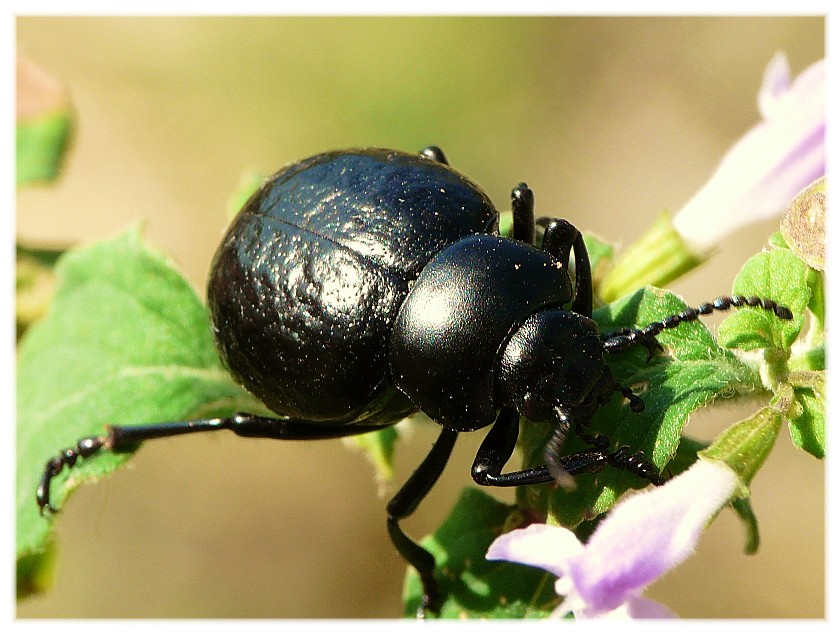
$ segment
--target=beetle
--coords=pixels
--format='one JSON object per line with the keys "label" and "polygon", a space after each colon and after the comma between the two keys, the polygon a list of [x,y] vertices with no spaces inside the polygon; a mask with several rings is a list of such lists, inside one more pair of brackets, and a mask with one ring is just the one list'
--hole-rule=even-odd
{"label": "beetle", "polygon": [[[610,438],[585,431],[597,409],[619,393],[636,413],[645,407],[641,398],[615,380],[604,357],[640,343],[652,353],[660,347],[655,337],[663,330],[731,306],[758,306],[785,320],[792,312],[768,298],[725,296],[643,327],[602,334],[592,319],[593,291],[589,259],[581,233],[565,219],[534,219],[534,193],[522,182],[512,190],[513,237],[499,235],[499,214],[482,188],[450,167],[444,153],[434,145],[417,154],[374,148],[325,152],[286,166],[265,182],[231,223],[214,257],[206,292],[218,351],[233,377],[276,414],[275,418],[239,412],[231,417],[108,427],[103,435],[85,438],[46,462],[35,497],[41,512],[57,510],[50,504],[50,481],[65,468],[102,450],[119,450],[147,440],[188,433],[228,429],[239,436],[295,440],[336,438],[383,429],[421,409],[442,428],[427,457],[387,504],[387,530],[398,552],[419,574],[424,591],[419,616],[438,611],[442,603],[432,555],[405,534],[399,523],[413,512],[439,478],[459,433],[491,427],[472,464],[472,478],[482,486],[515,486],[568,480],[577,474],[598,472],[608,465],[628,471],[658,486],[666,480],[652,463],[625,445],[612,450]],[[554,425],[542,466],[502,473],[518,439],[520,420],[549,422]],[[570,431],[591,447],[566,456],[561,451]],[[536,226],[545,228],[538,247]],[[569,265],[574,255],[574,281]]]}

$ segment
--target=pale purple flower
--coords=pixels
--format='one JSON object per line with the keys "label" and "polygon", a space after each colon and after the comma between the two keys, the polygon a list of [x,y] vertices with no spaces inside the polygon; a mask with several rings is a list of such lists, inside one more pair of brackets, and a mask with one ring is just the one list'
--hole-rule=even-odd
{"label": "pale purple flower", "polygon": [[699,459],[692,467],[663,486],[633,495],[614,507],[585,545],[570,530],[560,527],[538,524],[515,530],[496,539],[488,550],[487,559],[509,561],[539,567],[557,576],[555,590],[565,598],[554,614],[561,617],[571,612],[578,618],[659,618],[675,616],[666,606],[641,596],[646,587],[688,557],[693,551],[702,530],[739,487],[739,479],[731,469],[721,462]]}
{"label": "pale purple flower", "polygon": [[706,255],[726,235],[746,225],[780,214],[800,191],[825,173],[825,75],[824,60],[818,61],[801,73],[791,84],[789,65],[783,53],[777,53],[766,68],[757,103],[763,119],[731,148],[710,180],[683,208],[674,219],[674,228],[698,255]]}

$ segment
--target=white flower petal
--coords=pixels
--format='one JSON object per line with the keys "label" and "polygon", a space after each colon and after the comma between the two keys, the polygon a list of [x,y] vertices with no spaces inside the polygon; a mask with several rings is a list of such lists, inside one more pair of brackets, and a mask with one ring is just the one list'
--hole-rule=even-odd
{"label": "white flower petal", "polygon": [[666,606],[658,602],[639,596],[629,598],[626,602],[613,611],[605,614],[600,618],[639,619],[648,619],[677,618],[677,615]]}
{"label": "white flower petal", "polygon": [[759,111],[764,119],[771,119],[780,96],[787,92],[790,82],[790,68],[786,55],[780,51],[775,54],[766,68],[764,73],[762,85],[758,95],[758,103]]}
{"label": "white flower petal", "polygon": [[711,178],[683,208],[674,219],[674,227],[692,250],[700,255],[705,255],[717,245],[723,237],[744,226],[779,214],[800,190],[825,173],[825,72],[822,60],[809,67],[789,86],[789,73],[785,57],[776,55],[768,67],[759,97],[759,106],[766,119],[753,128],[730,149]]}
{"label": "white flower petal", "polygon": [[610,611],[617,608],[631,597],[639,595],[647,585],[685,559],[692,552],[705,525],[728,500],[738,485],[738,480],[733,471],[721,463],[701,459],[688,470],[661,487],[632,496],[614,508],[586,544],[585,552],[571,559],[569,573],[576,589],[588,607],[596,611]]}
{"label": "white flower petal", "polygon": [[486,556],[487,560],[504,560],[542,568],[559,577],[565,575],[567,559],[582,552],[584,548],[572,531],[565,528],[543,524],[533,524],[523,529],[518,529],[502,535],[495,540],[489,548]]}
{"label": "white flower petal", "polygon": [[502,535],[493,542],[487,554],[489,560],[505,560],[538,567],[557,575],[555,591],[565,599],[552,615],[560,618],[572,612],[579,618],[660,618],[674,615],[666,607],[640,597],[646,586],[689,556],[707,523],[731,497],[740,483],[736,474],[723,463],[699,459],[692,467],[663,486],[630,497],[617,505],[600,525],[584,547],[570,530],[558,527],[537,524]]}
{"label": "white flower petal", "polygon": [[621,620],[642,619],[677,618],[676,614],[666,606],[658,602],[639,596],[631,596],[614,609],[607,611],[600,611],[589,606],[578,596],[568,595],[561,605],[552,612],[551,618],[563,618],[570,613],[574,614],[576,620],[607,619],[617,619]]}

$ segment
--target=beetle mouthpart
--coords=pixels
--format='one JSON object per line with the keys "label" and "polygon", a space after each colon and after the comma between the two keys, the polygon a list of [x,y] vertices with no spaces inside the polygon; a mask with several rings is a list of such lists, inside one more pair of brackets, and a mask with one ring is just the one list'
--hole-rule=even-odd
{"label": "beetle mouthpart", "polygon": [[576,482],[574,478],[558,461],[556,456],[546,450],[546,465],[550,474],[552,475],[556,483],[565,490],[570,492],[576,489]]}
{"label": "beetle mouthpart", "polygon": [[576,483],[573,477],[560,462],[560,457],[562,449],[571,426],[568,416],[564,409],[558,406],[554,408],[555,413],[556,427],[550,439],[547,444],[544,452],[546,464],[549,472],[557,483],[566,490],[569,491],[576,489]]}

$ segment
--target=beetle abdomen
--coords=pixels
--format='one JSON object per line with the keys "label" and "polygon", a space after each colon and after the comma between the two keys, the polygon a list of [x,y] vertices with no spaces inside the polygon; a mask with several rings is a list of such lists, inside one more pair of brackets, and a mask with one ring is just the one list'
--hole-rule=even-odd
{"label": "beetle abdomen", "polygon": [[[277,414],[328,424],[390,424],[416,408],[388,382],[388,341],[394,319],[412,281],[437,249],[468,234],[496,229],[497,215],[489,200],[477,187],[447,167],[420,156],[380,150],[362,150],[355,153],[327,153],[283,168],[249,201],[229,229],[214,259],[207,291],[220,352],[235,378]],[[448,213],[454,196],[459,202],[459,214]]]}
{"label": "beetle abdomen", "polygon": [[493,399],[495,366],[503,345],[515,329],[537,310],[547,307],[560,307],[572,298],[571,284],[568,272],[548,254],[522,242],[495,236],[477,236],[467,238],[444,249],[424,268],[398,313],[390,343],[390,361],[393,380],[424,412],[441,425],[460,431],[468,431],[488,425],[495,419],[496,409]]}
{"label": "beetle abdomen", "polygon": [[217,256],[210,288],[210,300],[220,351],[234,377],[277,414],[319,422],[351,421],[359,417],[384,375],[386,337],[399,298],[405,294],[404,283],[347,249],[337,248],[334,243],[289,225],[249,215],[240,223],[235,238]]}

